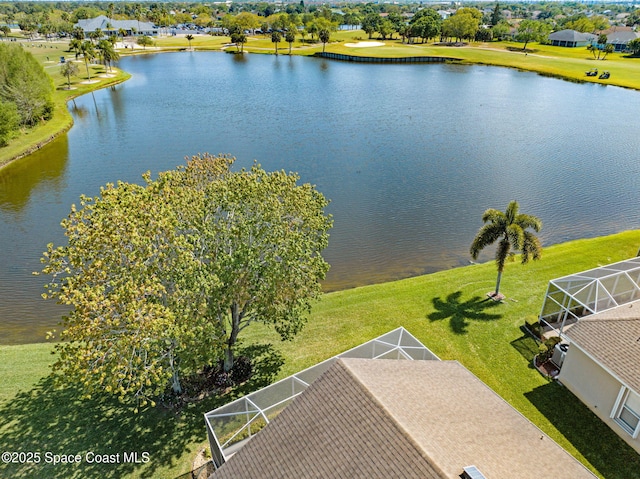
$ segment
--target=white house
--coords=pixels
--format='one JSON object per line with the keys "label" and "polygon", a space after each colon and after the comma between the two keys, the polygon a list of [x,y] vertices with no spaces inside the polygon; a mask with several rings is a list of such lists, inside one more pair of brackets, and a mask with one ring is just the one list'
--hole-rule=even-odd
{"label": "white house", "polygon": [[640,454],[640,300],[599,313],[587,316],[567,328],[564,335],[571,342],[563,361],[558,380],[564,385],[603,421]]}

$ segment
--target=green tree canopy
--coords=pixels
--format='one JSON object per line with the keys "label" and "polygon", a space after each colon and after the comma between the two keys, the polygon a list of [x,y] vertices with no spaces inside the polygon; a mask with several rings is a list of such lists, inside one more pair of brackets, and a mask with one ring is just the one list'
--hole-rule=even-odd
{"label": "green tree canopy", "polygon": [[460,10],[442,22],[442,32],[443,36],[450,38],[452,37],[458,40],[475,38],[474,37],[479,27],[480,18],[479,20],[476,15],[469,12],[477,9],[460,9]]}
{"label": "green tree canopy", "polygon": [[372,38],[373,33],[378,30],[378,26],[381,20],[381,18],[378,13],[368,13],[362,20],[361,27],[364,32],[368,34],[369,38]]}
{"label": "green tree canopy", "polygon": [[525,50],[528,43],[532,41],[540,42],[547,38],[551,30],[550,25],[545,22],[527,19],[519,23],[517,30],[516,39],[519,41],[524,42],[523,50]]}
{"label": "green tree canopy", "polygon": [[53,113],[53,82],[36,59],[19,45],[13,44],[7,44],[3,42],[0,46],[0,102],[14,104],[19,117],[19,125],[28,127],[33,126],[39,122],[49,120]]}
{"label": "green tree canopy", "polygon": [[19,129],[20,119],[15,103],[0,101],[0,147],[6,146],[17,130]]}
{"label": "green tree canopy", "polygon": [[486,210],[481,218],[485,224],[477,233],[470,248],[470,255],[476,260],[481,251],[488,246],[498,242],[495,254],[495,259],[497,266],[498,274],[494,296],[498,296],[502,274],[506,261],[515,254],[514,250],[520,252],[522,264],[526,264],[530,259],[536,260],[540,258],[542,249],[539,239],[528,229],[538,232],[542,229],[542,222],[535,216],[519,213],[519,203],[511,200],[505,212],[493,209]]}
{"label": "green tree canopy", "polygon": [[154,181],[147,172],[144,186],[121,182],[104,187],[97,198],[82,197],[80,209],[74,208],[62,224],[69,242],[66,246],[49,245],[43,259],[43,273],[51,276],[45,296],[73,307],[63,321],[62,342],[57,344],[58,359],[54,367],[59,381],[79,384],[88,396],[103,390],[143,404],[169,388],[181,392],[181,378],[224,359],[226,371],[231,370],[240,333],[254,321],[272,326],[284,340],[292,337],[303,325],[312,300],[318,297],[328,266],[319,253],[326,247],[331,219],[323,213],[328,201],[309,184],[298,185],[298,176],[281,172],[267,173],[256,164],[251,170],[231,171],[232,158],[205,155],[192,158],[185,167],[160,174]]}

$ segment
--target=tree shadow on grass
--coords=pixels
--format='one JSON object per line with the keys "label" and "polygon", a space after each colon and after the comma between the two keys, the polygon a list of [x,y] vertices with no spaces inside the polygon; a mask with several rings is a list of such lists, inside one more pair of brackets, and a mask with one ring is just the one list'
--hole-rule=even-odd
{"label": "tree shadow on grass", "polygon": [[452,331],[456,334],[465,334],[470,321],[491,321],[500,319],[503,315],[490,313],[487,310],[494,308],[500,304],[488,298],[483,300],[479,296],[475,296],[467,301],[461,302],[462,291],[456,291],[447,296],[446,300],[443,300],[439,297],[433,298],[432,302],[436,311],[426,315],[430,321],[437,321],[449,318],[449,323]]}
{"label": "tree shadow on grass", "polygon": [[602,476],[611,479],[640,479],[640,456],[567,389],[554,382],[549,383],[524,394],[527,398],[593,466]]}
{"label": "tree shadow on grass", "polygon": [[[273,381],[282,363],[281,358],[270,346],[263,346],[258,352],[259,358],[254,378],[240,388],[232,390],[223,396],[208,397],[196,403],[187,404],[178,412],[158,406],[134,413],[133,408],[121,404],[110,396],[80,401],[80,392],[75,388],[55,389],[51,377],[44,378],[30,391],[20,392],[10,401],[0,405],[0,442],[3,451],[40,452],[39,463],[9,464],[0,465],[0,477],[61,479],[90,478],[118,478],[137,470],[141,477],[153,477],[159,468],[175,464],[188,451],[188,445],[204,442],[207,437],[203,414],[226,403],[245,390],[256,388]],[[80,455],[78,464],[52,464],[53,458],[45,453],[60,455]],[[107,463],[95,461],[96,456],[105,457]]]}

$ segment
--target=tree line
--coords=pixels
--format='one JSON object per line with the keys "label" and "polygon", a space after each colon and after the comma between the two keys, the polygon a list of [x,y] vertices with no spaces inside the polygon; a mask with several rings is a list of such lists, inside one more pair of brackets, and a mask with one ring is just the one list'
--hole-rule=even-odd
{"label": "tree line", "polygon": [[43,121],[49,120],[53,113],[53,82],[36,59],[19,45],[7,43],[0,43],[0,146],[5,146],[12,137],[21,129],[32,127]]}
{"label": "tree line", "polygon": [[[362,3],[337,3],[330,8],[325,5],[306,5],[303,0],[279,6],[269,2],[249,2],[207,5],[202,3],[150,2],[139,3],[129,2],[84,2],[32,3],[20,2],[0,4],[0,23],[19,24],[24,33],[39,33],[44,36],[69,33],[78,20],[104,15],[114,19],[133,19],[152,22],[161,28],[184,23],[201,27],[220,27],[226,15],[235,16],[244,12],[259,16],[262,27],[265,19],[277,14],[290,15],[289,23],[294,22],[300,27],[311,24],[314,18],[324,18],[336,25],[353,25],[374,26],[374,31],[384,38],[391,34],[402,34],[401,30],[408,27],[408,19],[425,9],[424,5],[416,3],[403,5]],[[473,39],[477,33],[482,39],[491,32],[494,39],[505,35],[505,29],[516,27],[523,20],[542,22],[552,30],[573,29],[582,32],[597,32],[607,28],[611,24],[622,24],[632,26],[640,24],[640,10],[632,5],[610,4],[592,4],[586,5],[573,2],[507,3],[481,3],[467,2],[463,10],[478,18],[478,25],[491,28],[474,28],[470,19],[461,17],[447,19],[441,26],[444,37]],[[421,34],[419,27],[414,26],[412,36],[416,38],[425,38]],[[461,13],[445,6],[441,7],[450,13]],[[620,14],[627,15],[621,19],[615,16]]]}

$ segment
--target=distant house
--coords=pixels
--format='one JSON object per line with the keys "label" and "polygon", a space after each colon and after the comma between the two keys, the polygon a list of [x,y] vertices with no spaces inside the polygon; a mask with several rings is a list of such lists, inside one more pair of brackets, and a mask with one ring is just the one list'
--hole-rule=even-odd
{"label": "distant house", "polygon": [[640,454],[640,301],[616,307],[616,308],[582,318],[575,324],[566,329],[565,336],[571,342],[563,361],[558,380],[564,385],[603,421]]}
{"label": "distant house", "polygon": [[134,20],[117,20],[111,19],[103,15],[91,19],[79,20],[75,26],[82,28],[86,36],[98,29],[102,31],[105,36],[119,35],[120,30],[124,30],[127,36],[157,36],[159,29],[151,23]]}
{"label": "distant house", "polygon": [[630,30],[619,30],[607,34],[607,43],[614,45],[614,51],[619,52],[628,51],[628,44],[630,41],[640,37],[640,35],[634,31]]}
{"label": "distant house", "polygon": [[260,478],[296,479],[305,477],[340,478],[414,478],[418,479],[499,478],[539,479],[549,467],[556,476],[574,479],[594,479],[594,475],[550,438],[507,403],[457,361],[424,361],[348,358],[340,358],[232,456],[211,476],[215,479]]}
{"label": "distant house", "polygon": [[582,33],[574,30],[567,29],[552,33],[548,37],[553,46],[568,47],[575,47],[586,46],[597,40],[597,36],[589,33]]}

